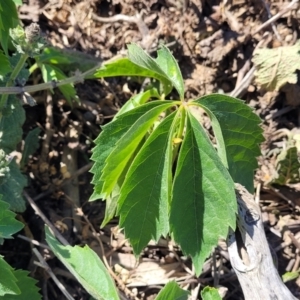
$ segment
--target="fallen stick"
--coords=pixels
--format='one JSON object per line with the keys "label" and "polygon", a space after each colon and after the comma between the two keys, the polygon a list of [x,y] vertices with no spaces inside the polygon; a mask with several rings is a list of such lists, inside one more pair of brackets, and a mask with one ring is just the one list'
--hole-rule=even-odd
{"label": "fallen stick", "polygon": [[275,266],[268,243],[266,238],[259,206],[254,200],[254,198],[241,184],[236,184],[236,196],[238,204],[238,208],[237,227],[235,232],[231,231],[227,241],[229,255],[232,267],[233,267],[240,283],[244,294],[245,300],[296,300],[296,299],[282,281]]}

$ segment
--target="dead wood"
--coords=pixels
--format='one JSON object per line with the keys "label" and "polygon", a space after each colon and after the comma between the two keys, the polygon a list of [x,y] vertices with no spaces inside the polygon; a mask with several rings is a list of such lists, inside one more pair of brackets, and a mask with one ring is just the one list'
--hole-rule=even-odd
{"label": "dead wood", "polygon": [[236,273],[244,294],[245,300],[283,300],[296,299],[282,281],[275,266],[268,243],[266,238],[263,224],[260,209],[254,198],[243,186],[236,184],[236,196],[238,204],[238,214],[236,231],[229,234],[228,241],[228,250],[232,266]]}

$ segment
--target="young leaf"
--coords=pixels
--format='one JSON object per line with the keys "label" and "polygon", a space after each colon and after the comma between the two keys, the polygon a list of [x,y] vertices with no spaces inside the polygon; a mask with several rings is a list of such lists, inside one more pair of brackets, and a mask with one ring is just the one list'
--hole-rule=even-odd
{"label": "young leaf", "polygon": [[175,112],[161,122],[147,140],[135,158],[126,175],[125,181],[121,188],[120,197],[118,204],[118,212],[120,215],[120,227],[124,227],[126,236],[130,241],[135,253],[139,255],[142,250],[152,238],[157,241],[161,235],[166,235],[169,229],[168,222],[168,205],[170,197],[170,191],[172,175],[171,173],[172,155],[172,150],[171,127],[175,116]]}
{"label": "young leaf", "polygon": [[36,285],[37,281],[34,279],[28,276],[29,272],[28,271],[20,270],[14,270],[13,273],[17,280],[17,284],[19,289],[21,293],[18,295],[13,295],[7,294],[2,297],[1,296],[1,300],[21,300],[25,299],[36,300],[41,300],[42,298],[40,294],[39,293],[39,289]]}
{"label": "young leaf", "polygon": [[160,96],[155,88],[153,88],[141,93],[140,93],[134,96],[125,103],[118,112],[115,116],[115,119],[119,117],[122,114],[139,106],[140,106],[145,103],[152,97],[154,97],[158,99],[160,98]]}
{"label": "young leaf", "polygon": [[287,272],[282,275],[282,279],[285,284],[287,282],[298,278],[300,274],[300,270],[292,272]]}
{"label": "young leaf", "polygon": [[[116,144],[113,150],[107,158],[105,164],[102,175],[100,179],[104,182],[102,192],[106,196],[103,198],[108,198],[112,191],[118,179],[122,173],[127,163],[143,138],[149,129],[157,119],[161,113],[174,105],[172,101],[164,101],[161,105],[153,108],[140,117],[119,140]],[[116,126],[123,126],[122,122],[118,119],[112,123]],[[136,110],[132,110],[133,113]]]}
{"label": "young leaf", "polygon": [[106,199],[105,215],[100,227],[102,228],[106,225],[108,224],[108,223],[115,215],[117,207],[117,202],[119,198],[120,194],[119,192],[119,188],[117,185],[117,190],[114,189],[111,196]]}
{"label": "young leaf", "polygon": [[119,300],[118,294],[115,286],[107,270],[100,259],[94,251],[90,249],[87,245],[82,248],[78,246],[64,246],[60,244],[50,232],[48,228],[45,226],[46,240],[53,252],[83,286],[89,294],[97,300],[104,300],[108,299],[115,300]]}
{"label": "young leaf", "polygon": [[1,65],[0,72],[0,80],[4,80],[3,79],[4,76],[12,71],[12,68],[8,58],[7,57],[1,50],[0,53],[0,67]]}
{"label": "young leaf", "polygon": [[[129,44],[128,47],[128,56],[131,61],[135,64],[149,71],[154,72],[157,76],[161,78],[160,80],[164,86],[164,91],[167,96],[172,89],[172,83],[177,90],[178,87],[178,92],[181,98],[182,91],[181,88],[180,80],[178,80],[181,76],[178,66],[174,68],[174,62],[175,60],[170,53],[165,50],[161,50],[165,56],[161,58],[154,59],[145,51],[139,46],[135,44]],[[162,62],[165,63],[168,58],[168,66],[163,67],[158,64]],[[164,71],[171,72],[169,74]],[[179,70],[179,75],[177,74]]]}
{"label": "young leaf", "polygon": [[22,196],[22,192],[27,183],[27,181],[20,171],[20,170],[15,161],[14,160],[9,163],[8,168],[9,166],[9,171],[6,176],[5,179],[4,184],[3,182],[0,186],[0,194],[4,196],[2,200],[6,202],[10,205],[10,209],[17,212],[23,212],[25,209],[25,202]]}
{"label": "young leaf", "polygon": [[13,0],[16,5],[19,6],[23,4],[22,1],[23,0]]}
{"label": "young leaf", "polygon": [[201,273],[202,265],[204,261],[211,252],[213,247],[217,244],[218,238],[227,236],[229,226],[235,229],[235,214],[237,210],[236,199],[234,189],[234,184],[228,172],[222,163],[201,125],[189,111],[185,136],[179,153],[173,186],[170,214],[170,228],[176,242],[181,246],[182,250],[185,254],[190,255],[193,261],[197,276]]}
{"label": "young leaf", "polygon": [[296,71],[300,69],[300,57],[299,53],[300,49],[300,41],[298,40],[295,45],[291,46],[287,46],[279,47],[272,49],[267,49],[267,48],[255,50],[253,61],[256,67],[256,81],[260,84],[265,88],[272,91],[274,90],[278,91],[283,85],[287,83],[296,84],[298,79]]}
{"label": "young leaf", "polygon": [[242,184],[251,192],[253,191],[253,176],[254,170],[258,167],[256,157],[260,155],[259,143],[263,141],[262,130],[259,126],[261,120],[249,107],[240,100],[225,95],[213,94],[198,99],[192,102],[203,108],[211,118],[212,124],[217,142],[218,146],[218,152],[224,164],[228,166],[230,174],[235,182]]}
{"label": "young leaf", "polygon": [[22,153],[22,157],[20,165],[22,169],[25,165],[26,165],[30,155],[32,155],[39,147],[39,135],[41,131],[42,130],[38,127],[36,127],[29,132],[25,139],[24,148],[23,152]]}
{"label": "young leaf", "polygon": [[222,300],[222,299],[217,289],[215,288],[206,286],[201,292],[201,298],[204,300]]}
{"label": "young leaf", "polygon": [[176,282],[172,281],[168,283],[165,286],[159,293],[155,299],[156,300],[164,300],[168,299],[177,300],[187,300],[189,295],[189,292],[180,288]]}
{"label": "young leaf", "polygon": [[11,0],[4,0],[6,1],[1,1],[0,6],[0,43],[6,55],[8,55],[9,35],[9,29],[13,28],[17,26],[19,22],[18,14],[15,3]]}
{"label": "young leaf", "polygon": [[152,101],[127,112],[119,116],[108,124],[102,127],[103,131],[100,134],[95,141],[96,146],[93,149],[93,153],[91,158],[95,163],[90,171],[94,174],[92,182],[95,186],[93,195],[91,196],[90,201],[93,201],[98,199],[105,198],[105,195],[101,193],[103,186],[103,180],[101,180],[102,172],[105,165],[106,160],[113,150],[115,148],[116,144],[122,137],[140,117],[144,115],[147,111],[151,110],[156,107],[166,103],[165,101]]}
{"label": "young leaf", "polygon": [[[1,272],[0,281],[0,297],[2,297],[7,294],[18,295],[19,295],[21,291],[18,287],[17,283],[17,279],[14,274],[13,268],[8,264],[5,261],[1,255],[0,256],[0,268]],[[5,274],[5,276],[2,275]]]}
{"label": "young leaf", "polygon": [[168,78],[172,83],[178,92],[181,100],[183,100],[184,96],[184,84],[181,72],[179,68],[178,64],[176,60],[168,48],[162,45],[160,49],[157,51],[158,55],[156,60],[155,60],[160,67],[168,77]]}
{"label": "young leaf", "polygon": [[131,61],[127,58],[121,58],[114,61],[105,64],[95,72],[92,78],[114,77],[117,76],[133,76],[153,78],[158,80],[162,82],[165,86],[167,90],[166,94],[171,91],[172,87],[169,81],[165,77],[165,76],[150,69],[145,68],[141,65],[138,65]]}
{"label": "young leaf", "polygon": [[9,210],[9,204],[3,201],[2,200],[3,196],[1,194],[0,197],[0,243],[1,245],[1,240],[5,238],[7,239],[11,239],[13,234],[17,232],[23,228],[23,224],[15,219],[15,213]]}
{"label": "young leaf", "polygon": [[[66,75],[58,68],[52,65],[44,64],[43,63],[41,68],[43,79],[45,82],[62,80],[66,78]],[[76,91],[73,85],[71,84],[67,84],[58,87],[68,102],[71,104],[73,99],[74,100],[79,101],[77,95],[76,96]]]}

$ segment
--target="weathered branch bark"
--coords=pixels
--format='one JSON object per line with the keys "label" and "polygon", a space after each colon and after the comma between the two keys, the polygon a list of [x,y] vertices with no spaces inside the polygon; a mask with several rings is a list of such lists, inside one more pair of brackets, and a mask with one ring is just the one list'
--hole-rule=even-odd
{"label": "weathered branch bark", "polygon": [[245,188],[236,183],[236,194],[238,205],[238,213],[237,228],[235,232],[230,232],[227,243],[231,263],[236,273],[244,294],[245,300],[285,300],[296,299],[284,284],[281,279],[273,262],[270,250],[265,234],[259,206],[255,202],[253,197]]}

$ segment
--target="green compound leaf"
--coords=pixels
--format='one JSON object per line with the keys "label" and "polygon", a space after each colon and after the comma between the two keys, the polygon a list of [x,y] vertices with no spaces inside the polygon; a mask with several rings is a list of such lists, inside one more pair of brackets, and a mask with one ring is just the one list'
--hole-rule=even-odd
{"label": "green compound leaf", "polygon": [[15,150],[17,145],[21,141],[23,132],[22,130],[22,126],[25,120],[25,113],[23,108],[20,103],[19,99],[13,97],[9,97],[6,108],[5,109],[9,111],[8,115],[2,115],[0,122],[0,149],[4,150],[5,153],[8,154]]}
{"label": "green compound leaf", "polygon": [[[55,81],[66,79],[67,77],[60,69],[52,65],[44,64],[42,64],[41,69],[44,82]],[[66,84],[58,87],[61,92],[69,103],[70,104],[72,104],[72,100],[76,100],[78,102],[79,100],[77,96],[76,91],[73,85],[74,84]]]}
{"label": "green compound leaf", "polygon": [[150,69],[148,69],[131,61],[127,58],[121,58],[115,60],[111,62],[106,63],[100,68],[95,72],[93,76],[87,78],[101,78],[105,77],[126,76],[131,76],[144,77],[156,79],[164,84],[167,89],[168,93],[170,92],[172,88],[170,83],[165,77],[165,76]]}
{"label": "green compound leaf", "polygon": [[9,60],[7,56],[1,51],[0,52],[0,67],[1,65],[0,72],[0,80],[4,80],[3,79],[4,76],[12,71],[12,68]]}
{"label": "green compound leaf", "polygon": [[171,169],[172,161],[172,141],[170,131],[175,114],[174,112],[161,122],[147,140],[133,161],[128,172],[120,193],[120,198],[118,202],[118,212],[120,215],[120,227],[124,227],[126,237],[129,239],[135,253],[138,255],[151,239],[158,240],[162,234],[164,236],[169,232],[168,215],[168,204],[170,199],[170,195],[172,175]]}
{"label": "green compound leaf", "polygon": [[202,107],[207,112],[211,119],[213,128],[217,142],[218,152],[225,166],[229,166],[229,171],[234,181],[243,185],[252,193],[254,189],[253,184],[253,177],[254,171],[258,166],[256,158],[260,153],[259,143],[263,141],[262,130],[259,125],[261,122],[260,118],[245,104],[240,100],[225,95],[213,94],[211,95],[202,97],[192,102]]}
{"label": "green compound leaf", "polygon": [[[157,79],[159,79],[163,84],[164,88],[164,92],[166,95],[170,93],[172,89],[174,84],[171,79],[165,71],[166,67],[165,69],[160,66],[158,61],[157,61],[153,58],[145,51],[139,46],[135,44],[132,44],[128,45],[128,56],[131,61],[138,66],[156,74]],[[171,75],[176,78],[173,73]],[[161,58],[162,61],[165,58]],[[180,95],[180,91],[178,91],[179,93]],[[173,60],[175,60],[174,57]],[[171,60],[170,63],[172,63]],[[179,84],[176,85],[179,86]],[[170,58],[171,59],[172,55]]]}
{"label": "green compound leaf", "polygon": [[90,201],[93,201],[98,199],[105,198],[105,195],[101,193],[103,186],[104,181],[101,178],[103,169],[106,163],[106,160],[111,153],[114,149],[117,143],[123,136],[132,126],[135,122],[147,112],[154,108],[166,103],[165,101],[161,101],[153,101],[145,104],[127,112],[117,117],[117,119],[102,127],[102,131],[95,141],[96,146],[93,149],[93,153],[91,158],[95,163],[90,171],[94,174],[92,182],[95,186],[93,195],[91,196]]}
{"label": "green compound leaf", "polygon": [[[1,255],[0,256],[0,268],[1,272],[0,281],[0,295],[1,299],[4,295],[8,294],[15,295],[19,295],[21,292],[17,284],[17,279],[15,275],[14,276],[14,271],[12,267],[8,264],[5,261]],[[2,275],[5,274],[5,276]]]}
{"label": "green compound leaf", "polygon": [[9,35],[9,29],[15,28],[18,24],[19,22],[18,13],[16,8],[16,4],[11,0],[4,0],[6,1],[1,1],[0,6],[0,43],[6,55],[8,55],[8,47],[10,38]]}
{"label": "green compound leaf", "polygon": [[22,195],[23,190],[27,183],[27,180],[25,176],[23,176],[18,166],[14,160],[8,165],[9,171],[6,176],[4,182],[0,186],[0,192],[3,196],[2,200],[6,202],[10,205],[10,209],[16,212],[23,212],[25,209],[25,202]]}
{"label": "green compound leaf", "polygon": [[87,245],[83,248],[78,246],[62,246],[49,231],[48,227],[45,227],[46,236],[46,240],[53,252],[83,286],[89,294],[97,300],[104,300],[108,299],[113,300],[119,300],[118,294],[115,285],[103,263],[94,251],[90,249]]}
{"label": "green compound leaf", "polygon": [[235,228],[237,206],[234,188],[234,184],[227,170],[224,166],[202,127],[189,111],[185,136],[179,153],[173,186],[170,214],[170,227],[175,240],[181,247],[184,253],[191,256],[194,264],[197,276],[201,273],[203,263],[212,250],[217,244],[219,237],[226,238],[229,227]]}
{"label": "green compound leaf", "polygon": [[168,48],[162,45],[160,49],[157,51],[158,55],[156,61],[157,63],[167,76],[180,95],[180,99],[183,100],[184,96],[184,84],[181,72],[179,68],[178,64],[176,60]]}
{"label": "green compound leaf", "polygon": [[1,296],[1,300],[21,300],[25,299],[36,300],[41,300],[42,298],[40,294],[39,293],[39,288],[36,286],[37,280],[34,279],[28,276],[29,272],[28,271],[20,270],[14,270],[13,273],[17,280],[17,284],[19,289],[21,293],[18,295],[13,295],[7,294],[2,297]]}
{"label": "green compound leaf", "polygon": [[135,64],[157,74],[161,78],[160,80],[164,85],[164,91],[167,96],[172,89],[172,85],[176,88],[180,96],[180,99],[183,99],[183,94],[184,92],[182,76],[177,63],[175,59],[167,48],[163,46],[158,52],[157,51],[158,55],[157,59],[154,59],[142,49],[142,48],[135,44],[129,44],[128,47],[128,56],[131,61]]}
{"label": "green compound leaf", "polygon": [[9,210],[9,204],[3,201],[2,200],[3,196],[1,194],[0,197],[0,245],[2,240],[5,238],[8,239],[12,239],[12,235],[17,232],[23,228],[23,224],[15,219],[16,214]]}
{"label": "green compound leaf", "polygon": [[217,289],[215,288],[206,286],[201,292],[201,296],[203,300],[222,300],[222,299]]}
{"label": "green compound leaf", "polygon": [[118,187],[114,189],[111,196],[106,199],[105,215],[103,220],[101,224],[101,228],[102,228],[109,223],[110,220],[115,216],[117,207],[117,202],[119,198],[120,194],[120,190],[118,185],[115,186]]}
{"label": "green compound leaf", "polygon": [[115,118],[117,118],[122,114],[126,112],[144,104],[152,97],[153,97],[159,100],[160,96],[155,88],[153,88],[141,93],[140,93],[134,96],[125,103],[118,112],[115,116]]}
{"label": "green compound leaf", "polygon": [[168,283],[165,286],[159,293],[155,299],[156,300],[164,300],[168,299],[177,300],[187,300],[189,295],[189,292],[180,288],[176,282],[173,281]]}
{"label": "green compound leaf", "polygon": [[[172,101],[163,101],[162,104],[149,110],[138,119],[132,125],[128,130],[117,142],[114,148],[107,158],[105,162],[105,166],[100,180],[104,182],[101,193],[105,195],[104,199],[105,198],[110,197],[109,196],[123,171],[127,163],[130,159],[149,129],[158,118],[161,113],[174,105]],[[122,120],[120,123],[120,119],[118,119],[112,123],[117,127],[123,126]],[[132,110],[131,112],[135,112],[137,110]]]}

